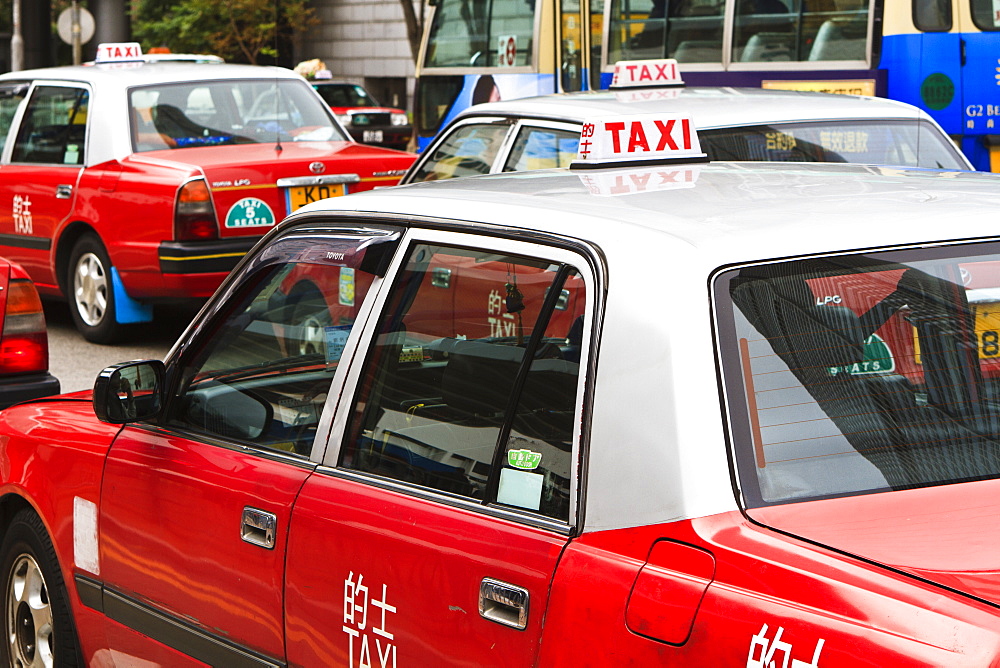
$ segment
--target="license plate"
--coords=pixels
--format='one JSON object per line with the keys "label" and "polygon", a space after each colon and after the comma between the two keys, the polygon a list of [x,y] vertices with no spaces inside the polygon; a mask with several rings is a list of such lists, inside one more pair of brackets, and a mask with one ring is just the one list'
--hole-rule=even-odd
{"label": "license plate", "polygon": [[368,143],[378,143],[383,141],[383,130],[363,130],[363,142]]}
{"label": "license plate", "polygon": [[989,304],[975,305],[975,331],[977,339],[980,358],[1000,358],[1000,304],[994,303]]}
{"label": "license plate", "polygon": [[288,204],[288,212],[291,213],[307,204],[328,198],[342,196],[346,194],[346,188],[344,184],[328,184],[324,185],[292,186],[288,188],[286,193]]}

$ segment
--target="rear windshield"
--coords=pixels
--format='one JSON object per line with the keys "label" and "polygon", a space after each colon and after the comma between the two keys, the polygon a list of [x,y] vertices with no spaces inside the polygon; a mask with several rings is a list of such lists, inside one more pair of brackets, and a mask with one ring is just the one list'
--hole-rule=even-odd
{"label": "rear windshield", "polygon": [[819,498],[899,490],[999,477],[1000,473],[1000,244],[991,243],[880,254],[841,256],[739,268],[720,274],[714,282],[722,362],[730,420],[731,436],[743,498],[749,507]]}
{"label": "rear windshield", "polygon": [[347,140],[335,124],[328,109],[304,81],[284,80],[232,80],[206,81],[139,87],[129,92],[133,144],[135,152],[217,145],[274,142]]}
{"label": "rear windshield", "polygon": [[808,123],[765,125],[698,131],[701,146],[711,160],[726,161],[835,162],[888,165],[946,169],[968,169],[951,141],[930,123],[911,121],[858,121],[834,122],[825,121],[821,123]]}

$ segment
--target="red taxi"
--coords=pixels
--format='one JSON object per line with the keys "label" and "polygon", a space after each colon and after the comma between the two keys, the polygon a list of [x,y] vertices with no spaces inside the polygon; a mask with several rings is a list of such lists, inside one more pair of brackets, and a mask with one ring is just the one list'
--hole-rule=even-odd
{"label": "red taxi", "polygon": [[363,87],[357,84],[327,80],[317,78],[311,81],[312,86],[316,89],[354,139],[367,144],[373,144],[403,150],[407,148],[412,137],[412,126],[405,110],[382,105]]}
{"label": "red taxi", "polygon": [[419,184],[323,201],[296,211],[239,264],[164,361],[127,362],[102,371],[94,389],[0,412],[0,604],[10,665],[87,665],[404,666],[736,665],[751,668],[831,668],[839,665],[1000,667],[1000,507],[1000,378],[990,370],[1000,329],[990,315],[1000,300],[1000,244],[994,218],[1000,195],[995,175],[832,164],[707,163],[688,118],[614,116],[584,123],[579,157],[570,168]]}
{"label": "red taxi", "polygon": [[75,324],[90,341],[109,342],[120,336],[124,325],[151,319],[151,305],[160,300],[208,298],[241,256],[275,223],[307,202],[395,183],[413,160],[413,155],[356,144],[346,135],[320,97],[297,75],[285,69],[222,64],[145,63],[137,44],[103,45],[97,65],[12,72],[0,77],[0,136],[7,138],[0,159],[0,252],[23,265],[44,295],[69,299]]}

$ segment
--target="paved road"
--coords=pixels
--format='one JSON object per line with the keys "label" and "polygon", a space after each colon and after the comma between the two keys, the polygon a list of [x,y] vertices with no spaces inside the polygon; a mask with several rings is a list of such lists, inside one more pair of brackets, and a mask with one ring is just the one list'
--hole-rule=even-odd
{"label": "paved road", "polygon": [[63,393],[92,388],[96,376],[103,368],[114,363],[136,359],[163,358],[194,315],[194,309],[157,309],[154,322],[136,326],[133,336],[123,343],[114,345],[98,345],[86,342],[74,327],[66,303],[46,302],[45,309],[49,335],[50,357],[50,372],[60,380]]}

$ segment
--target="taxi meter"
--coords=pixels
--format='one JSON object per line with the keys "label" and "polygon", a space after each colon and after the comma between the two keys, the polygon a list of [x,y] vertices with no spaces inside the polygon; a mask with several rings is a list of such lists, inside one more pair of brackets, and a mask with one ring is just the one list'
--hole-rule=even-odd
{"label": "taxi meter", "polygon": [[663,164],[681,162],[708,162],[707,155],[702,151],[693,121],[687,116],[666,116],[658,114],[644,114],[631,116],[618,115],[592,119],[582,125],[577,158],[570,166],[575,169],[600,168],[646,164]]}

